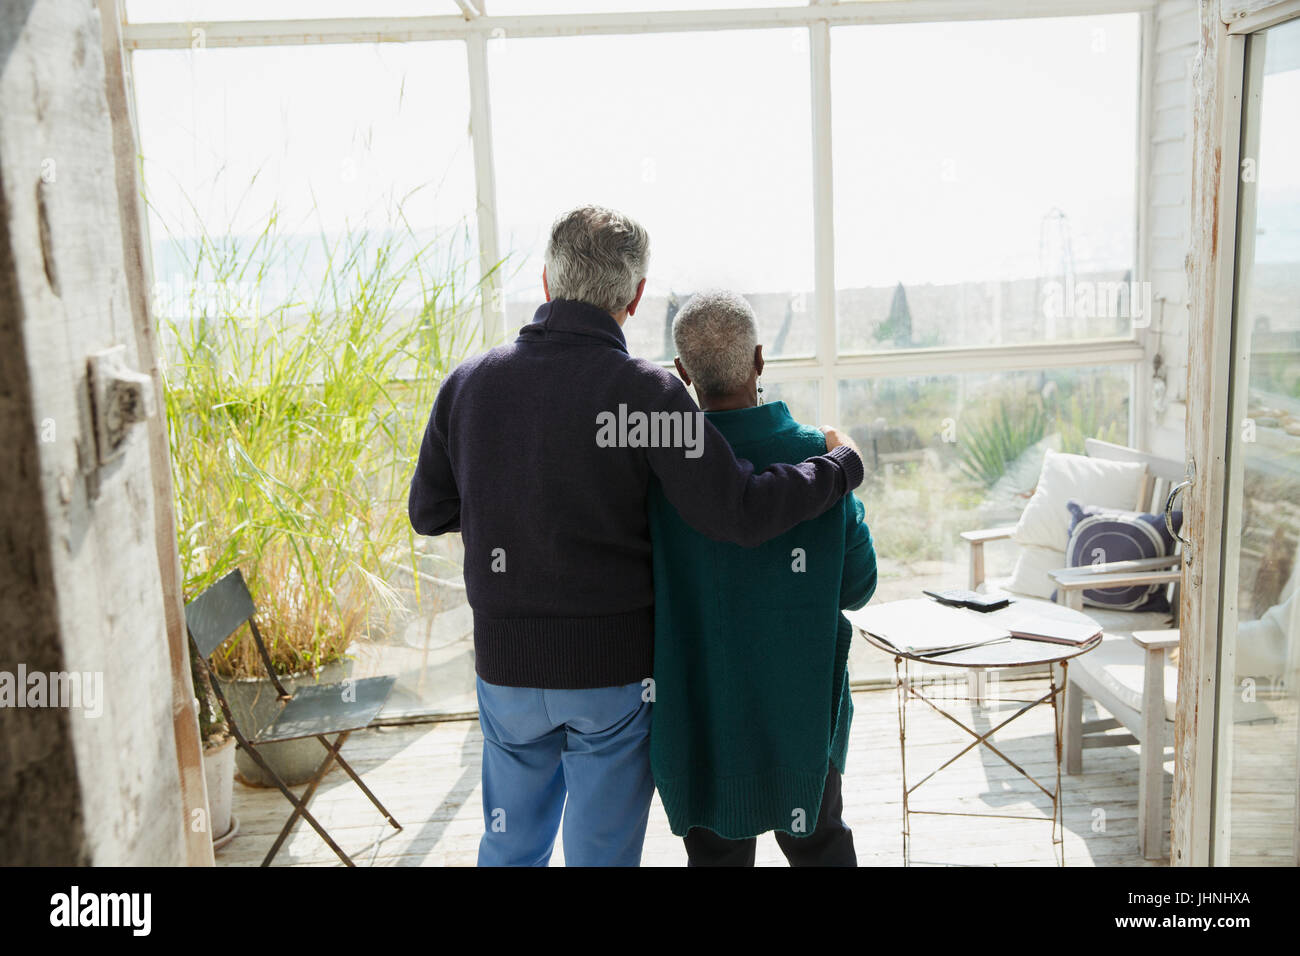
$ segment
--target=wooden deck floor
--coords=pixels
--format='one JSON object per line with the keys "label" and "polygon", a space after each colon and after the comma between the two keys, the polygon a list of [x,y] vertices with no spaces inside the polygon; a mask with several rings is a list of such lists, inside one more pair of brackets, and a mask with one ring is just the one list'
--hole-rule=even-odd
{"label": "wooden deck floor", "polygon": [[[343,752],[405,829],[393,831],[345,775],[335,770],[323,782],[310,808],[358,865],[409,866],[474,866],[482,823],[479,785],[481,737],[476,720],[378,728],[351,737]],[[912,817],[912,861],[914,865],[1053,865],[1049,800],[993,754],[979,747],[935,777],[913,796],[912,808],[1000,814],[1041,814],[1042,820],[979,820],[948,816]],[[896,696],[889,690],[855,692],[855,713],[844,790],[846,820],[853,829],[860,865],[901,864],[901,786]],[[1085,751],[1085,773],[1073,777],[1063,774],[1066,863],[1071,866],[1150,865],[1138,855],[1136,841],[1137,752],[1131,747]],[[240,834],[217,854],[218,865],[258,864],[290,811],[288,802],[276,791],[251,788],[235,782],[235,813],[241,824]],[[971,738],[954,724],[915,705],[908,712],[908,770],[912,782],[947,759]],[[1054,769],[1051,709],[1040,706],[995,737],[1006,754],[1050,787]],[[672,835],[656,795],[645,845],[643,865],[678,866],[686,864],[681,840]],[[339,865],[339,861],[311,828],[300,823],[278,856],[277,865]],[[1010,714],[1012,705],[990,705],[972,716],[969,704],[954,702],[948,705],[982,733]],[[759,839],[758,865],[786,865],[769,833]],[[1002,682],[1003,694],[1044,693],[1046,681]],[[563,850],[559,840],[552,865],[563,864]]]}

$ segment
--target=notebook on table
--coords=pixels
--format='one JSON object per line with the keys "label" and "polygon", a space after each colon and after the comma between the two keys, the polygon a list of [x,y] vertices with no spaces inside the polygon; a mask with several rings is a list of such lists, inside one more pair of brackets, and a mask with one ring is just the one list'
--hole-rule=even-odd
{"label": "notebook on table", "polygon": [[1100,626],[1091,620],[1084,622],[1064,620],[1043,614],[1022,613],[1002,616],[1001,622],[1015,638],[1041,641],[1073,646],[1080,646],[1092,640],[1102,632]]}

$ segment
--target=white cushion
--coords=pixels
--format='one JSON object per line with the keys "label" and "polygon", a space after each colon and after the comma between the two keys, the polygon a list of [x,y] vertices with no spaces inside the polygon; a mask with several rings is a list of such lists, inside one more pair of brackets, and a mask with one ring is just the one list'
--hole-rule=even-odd
{"label": "white cushion", "polygon": [[[1071,667],[1082,667],[1121,703],[1138,712],[1142,713],[1142,697],[1145,669],[1145,651],[1126,634],[1114,634],[1105,629],[1101,645],[1071,663]],[[1164,669],[1164,715],[1166,720],[1174,720],[1178,677],[1177,666],[1166,662]],[[1168,620],[1164,615],[1147,613],[1146,618]]]}
{"label": "white cushion", "polygon": [[1146,464],[1139,462],[1123,462],[1055,452],[1047,450],[1035,491],[1017,523],[1013,538],[1018,545],[1051,549],[1064,553],[1068,543],[1069,514],[1065,505],[1072,497],[1082,504],[1130,510],[1139,509],[1141,504],[1138,499],[1146,472]]}
{"label": "white cushion", "polygon": [[1047,572],[1063,569],[1066,565],[1064,551],[1032,545],[1021,545],[1018,550],[1017,560],[1011,577],[1005,583],[1005,589],[1022,594],[1049,600],[1056,587]]}
{"label": "white cushion", "polygon": [[1083,613],[1099,623],[1105,633],[1128,634],[1140,630],[1164,630],[1172,627],[1172,619],[1168,613],[1096,608],[1084,606]]}

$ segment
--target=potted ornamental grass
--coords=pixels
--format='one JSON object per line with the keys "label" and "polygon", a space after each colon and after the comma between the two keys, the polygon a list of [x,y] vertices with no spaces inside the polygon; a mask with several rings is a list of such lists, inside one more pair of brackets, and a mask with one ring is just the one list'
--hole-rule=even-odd
{"label": "potted ornamental grass", "polygon": [[[276,673],[289,691],[305,683],[338,681],[350,673],[349,647],[370,638],[400,601],[384,574],[417,560],[406,511],[407,492],[429,408],[442,379],[474,341],[481,283],[468,283],[460,228],[423,239],[404,226],[309,241],[281,233],[274,212],[256,237],[208,236],[188,242],[184,301],[155,303],[164,360],[164,377],[184,589],[190,600],[236,567],[243,573],[257,608],[256,619]],[[248,629],[243,627],[210,657],[235,721],[251,735],[282,707]],[[324,756],[318,740],[307,738],[258,748],[278,774],[290,784],[307,781]],[[241,779],[256,786],[272,784],[242,748],[235,757]],[[314,276],[311,295],[301,294],[302,276]]]}

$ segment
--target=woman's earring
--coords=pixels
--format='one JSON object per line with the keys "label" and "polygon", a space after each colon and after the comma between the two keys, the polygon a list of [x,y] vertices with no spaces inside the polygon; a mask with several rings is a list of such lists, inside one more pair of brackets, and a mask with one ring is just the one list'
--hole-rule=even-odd
{"label": "woman's earring", "polygon": [[758,405],[764,405],[764,388],[761,381],[761,377],[757,377],[757,399]]}

